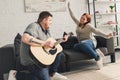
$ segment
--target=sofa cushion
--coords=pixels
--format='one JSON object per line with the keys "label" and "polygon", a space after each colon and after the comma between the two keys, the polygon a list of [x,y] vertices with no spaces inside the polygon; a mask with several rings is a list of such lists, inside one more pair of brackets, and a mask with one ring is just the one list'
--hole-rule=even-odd
{"label": "sofa cushion", "polygon": [[82,53],[73,49],[64,49],[63,51],[66,56],[66,60],[72,62],[80,60],[85,60],[92,59],[92,56],[88,54],[84,53]]}

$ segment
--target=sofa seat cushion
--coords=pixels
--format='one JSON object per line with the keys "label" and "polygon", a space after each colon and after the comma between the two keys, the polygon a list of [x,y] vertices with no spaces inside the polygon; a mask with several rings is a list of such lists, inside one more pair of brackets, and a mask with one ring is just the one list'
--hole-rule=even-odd
{"label": "sofa seat cushion", "polygon": [[73,49],[67,49],[63,50],[63,51],[66,56],[66,59],[71,62],[81,60],[86,60],[84,59],[88,60],[86,59],[92,59],[92,56],[88,55],[90,54],[82,53]]}
{"label": "sofa seat cushion", "polygon": [[[64,49],[63,52],[66,56],[67,59],[65,59],[71,62],[80,60],[84,60],[87,59],[85,60],[92,59],[92,56],[88,54],[77,51],[73,49]],[[108,55],[108,53],[107,48],[103,47],[100,47],[102,48],[98,48],[105,54],[103,55]]]}

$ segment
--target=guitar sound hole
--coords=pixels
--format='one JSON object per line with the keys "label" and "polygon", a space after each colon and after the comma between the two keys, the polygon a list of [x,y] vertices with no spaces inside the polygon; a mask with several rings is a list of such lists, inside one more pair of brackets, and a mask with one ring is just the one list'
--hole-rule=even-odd
{"label": "guitar sound hole", "polygon": [[53,55],[57,52],[57,48],[56,48],[49,50],[49,53]]}

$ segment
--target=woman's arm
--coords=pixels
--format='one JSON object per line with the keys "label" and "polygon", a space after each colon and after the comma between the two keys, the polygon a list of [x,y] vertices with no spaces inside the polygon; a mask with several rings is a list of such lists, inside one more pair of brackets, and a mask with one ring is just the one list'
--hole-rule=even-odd
{"label": "woman's arm", "polygon": [[91,27],[92,32],[96,34],[105,38],[109,38],[113,37],[112,33],[106,34],[100,31],[95,28]]}
{"label": "woman's arm", "polygon": [[80,22],[78,22],[80,21],[76,19],[71,9],[70,8],[70,2],[68,2],[68,9],[71,17],[74,22],[75,22],[78,26]]}

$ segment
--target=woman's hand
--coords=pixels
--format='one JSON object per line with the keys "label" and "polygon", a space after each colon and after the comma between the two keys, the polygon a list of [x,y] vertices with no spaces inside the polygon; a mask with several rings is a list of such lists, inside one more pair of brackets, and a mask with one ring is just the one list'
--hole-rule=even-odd
{"label": "woman's hand", "polygon": [[112,38],[113,37],[113,33],[109,33],[107,36],[109,37],[107,38]]}

